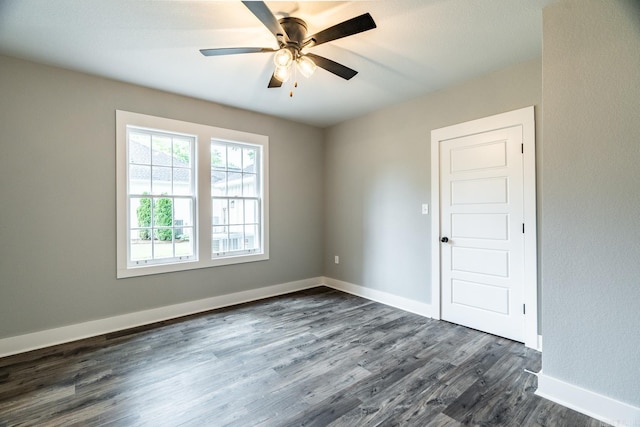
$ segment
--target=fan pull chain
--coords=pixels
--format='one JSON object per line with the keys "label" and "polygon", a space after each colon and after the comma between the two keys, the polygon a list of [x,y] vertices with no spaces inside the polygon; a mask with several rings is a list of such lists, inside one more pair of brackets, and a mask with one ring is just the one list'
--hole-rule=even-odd
{"label": "fan pull chain", "polygon": [[290,98],[292,98],[294,94],[294,89],[298,87],[297,76],[297,68],[295,65],[297,64],[292,64],[293,68],[293,86],[289,93]]}

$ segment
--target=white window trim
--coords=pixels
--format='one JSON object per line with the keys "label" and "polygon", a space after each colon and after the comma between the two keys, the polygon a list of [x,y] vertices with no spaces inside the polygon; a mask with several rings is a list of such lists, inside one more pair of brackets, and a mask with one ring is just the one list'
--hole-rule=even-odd
{"label": "white window trim", "polygon": [[[254,250],[247,251],[246,249],[237,251],[228,248],[227,252],[220,251],[216,253],[212,253],[212,259],[227,258],[238,256],[245,256],[256,251]],[[244,200],[249,200],[253,199],[260,200],[261,197],[238,195],[212,195],[211,199]],[[210,142],[213,144],[222,144],[228,147],[246,148],[252,146],[252,144],[246,143],[238,143],[234,141],[217,139]],[[260,150],[259,159],[259,164],[256,165],[257,175],[262,178],[263,153],[262,155],[263,150]],[[261,193],[263,190],[263,183],[261,178],[257,182]],[[215,227],[226,227],[230,225],[219,224]],[[262,212],[261,213],[259,222],[262,220]],[[262,242],[262,233],[259,238]],[[263,225],[261,229],[265,229]],[[225,170],[228,172],[231,170]],[[262,206],[259,208],[262,210]]]}
{"label": "white window trim", "polygon": [[[197,258],[196,247],[197,249],[197,235],[192,236],[192,243],[194,246],[194,254],[186,256],[176,256],[169,258],[145,260],[133,263],[129,258],[129,254],[127,254],[127,265],[129,269],[143,266],[158,265],[192,261]],[[160,135],[170,137],[180,137],[187,138],[192,141],[190,153],[191,159],[195,159],[195,151],[197,136],[183,133],[161,131],[144,127],[126,125],[127,133],[126,138],[129,142],[131,133],[145,133],[149,135]],[[175,207],[175,199],[190,199],[194,210],[192,219],[193,226],[190,227],[194,229],[196,224],[195,219],[197,203],[197,196],[195,174],[196,166],[192,164],[190,168],[191,195],[175,194],[162,195],[162,198],[166,197],[172,200]],[[145,194],[132,194],[130,186],[131,181],[128,181],[127,199],[127,207],[132,198],[144,198]],[[159,194],[156,193],[146,196],[151,200],[158,198]],[[129,171],[129,157],[124,162],[126,162],[125,170]],[[131,224],[127,224],[127,233],[132,230]],[[130,212],[129,207],[126,212]],[[171,167],[173,170],[173,161]],[[161,167],[168,167],[164,165]]]}
{"label": "white window trim", "polygon": [[[117,278],[123,278],[251,262],[269,260],[269,140],[267,136],[136,113],[116,110],[116,198]],[[197,196],[195,222],[196,244],[194,248],[194,260],[132,267],[128,267],[128,222],[129,218],[127,206],[127,125],[145,128],[194,135],[196,139],[195,153],[196,169],[196,180],[195,184]],[[211,237],[211,213],[210,152],[211,140],[217,140],[258,145],[262,146],[262,163],[261,174],[263,197],[262,222],[263,241],[262,252],[250,254],[243,254],[212,258]]]}

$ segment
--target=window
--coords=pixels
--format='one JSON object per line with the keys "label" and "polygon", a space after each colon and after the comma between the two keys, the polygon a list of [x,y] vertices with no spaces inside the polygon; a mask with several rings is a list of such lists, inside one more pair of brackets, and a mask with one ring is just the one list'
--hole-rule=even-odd
{"label": "window", "polygon": [[228,255],[253,253],[260,250],[261,244],[261,214],[262,206],[261,199],[260,176],[261,152],[260,147],[248,144],[240,144],[216,140],[211,142],[211,183],[212,205],[212,257],[223,257]]}
{"label": "window", "polygon": [[127,192],[129,211],[128,267],[193,260],[194,252],[195,196],[193,154],[196,138],[192,135],[185,135],[127,126],[128,163]]}
{"label": "window", "polygon": [[126,277],[263,260],[268,259],[268,138],[264,136],[174,120],[121,111],[117,111],[117,277]]}

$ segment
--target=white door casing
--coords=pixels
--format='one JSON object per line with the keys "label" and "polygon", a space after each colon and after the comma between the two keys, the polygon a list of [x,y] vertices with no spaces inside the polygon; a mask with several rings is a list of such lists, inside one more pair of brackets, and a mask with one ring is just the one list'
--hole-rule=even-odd
{"label": "white door casing", "polygon": [[[538,348],[537,319],[537,279],[535,197],[535,153],[534,108],[530,107],[432,131],[431,162],[432,172],[432,301],[434,318],[440,318],[519,341],[532,348]],[[439,240],[444,236],[449,240],[445,244]]]}

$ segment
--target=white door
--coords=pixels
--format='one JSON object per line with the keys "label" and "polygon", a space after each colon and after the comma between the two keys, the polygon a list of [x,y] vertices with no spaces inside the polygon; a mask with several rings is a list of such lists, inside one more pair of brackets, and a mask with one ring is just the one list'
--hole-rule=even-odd
{"label": "white door", "polygon": [[522,125],[505,128],[441,141],[439,165],[440,174],[441,300],[442,319],[522,342],[525,336],[524,321],[524,234]]}

